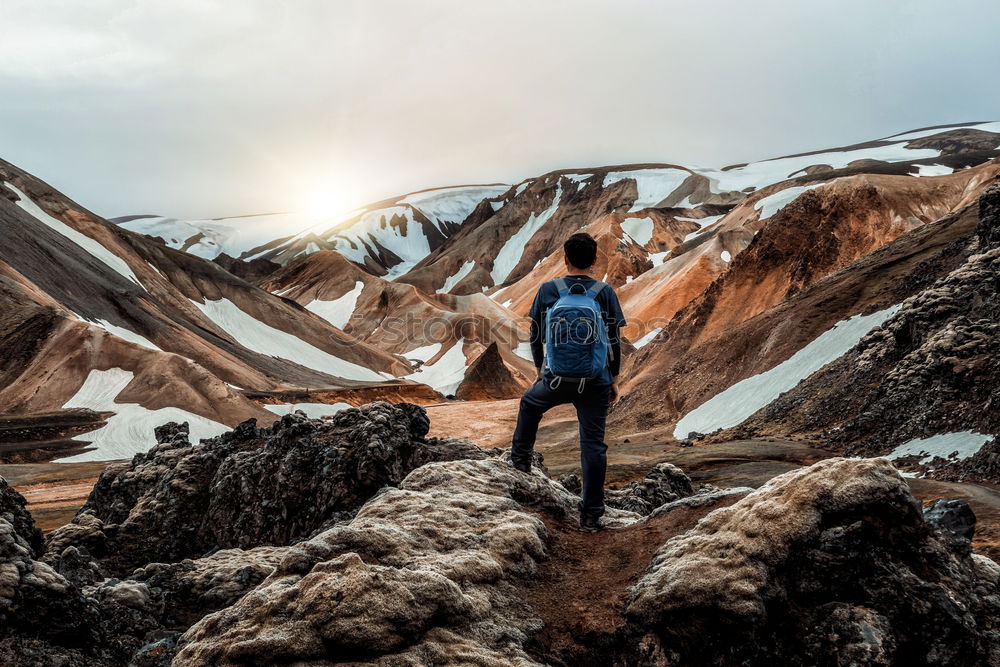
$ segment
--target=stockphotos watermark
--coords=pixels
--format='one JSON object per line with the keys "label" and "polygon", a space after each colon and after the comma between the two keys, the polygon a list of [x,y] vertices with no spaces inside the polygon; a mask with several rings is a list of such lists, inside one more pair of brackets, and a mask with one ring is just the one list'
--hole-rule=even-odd
{"label": "stockphotos watermark", "polygon": [[[488,345],[493,342],[504,348],[512,349],[522,344],[531,342],[531,319],[526,316],[515,318],[492,318],[476,314],[440,314],[424,317],[410,313],[400,316],[388,316],[376,321],[356,312],[343,328],[345,333],[377,338],[378,345],[390,348],[402,347],[408,349],[464,339]],[[636,337],[628,339],[633,342],[655,330],[660,330],[668,324],[671,319],[662,317],[645,320],[630,319],[627,331],[636,332]],[[573,338],[583,343],[593,337],[593,330],[588,321],[585,329],[577,328]],[[646,343],[655,344],[661,342],[659,335]]]}

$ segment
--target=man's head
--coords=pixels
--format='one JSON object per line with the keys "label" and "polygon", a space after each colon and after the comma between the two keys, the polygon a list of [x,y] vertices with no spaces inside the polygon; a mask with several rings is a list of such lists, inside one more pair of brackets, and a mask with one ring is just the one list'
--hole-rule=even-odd
{"label": "man's head", "polygon": [[595,262],[597,255],[597,243],[589,234],[580,232],[572,235],[564,242],[564,246],[565,260],[568,266],[581,270],[585,270],[591,267]]}

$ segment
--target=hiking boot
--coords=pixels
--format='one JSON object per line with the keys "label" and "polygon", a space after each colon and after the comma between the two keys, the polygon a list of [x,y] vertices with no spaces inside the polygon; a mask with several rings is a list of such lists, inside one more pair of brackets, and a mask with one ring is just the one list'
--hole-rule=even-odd
{"label": "hiking boot", "polygon": [[529,474],[531,473],[531,463],[526,463],[516,462],[512,461],[511,464],[514,468],[524,473]]}
{"label": "hiking boot", "polygon": [[580,519],[580,529],[584,532],[596,532],[602,530],[603,526],[600,520],[600,515],[586,512],[581,512]]}

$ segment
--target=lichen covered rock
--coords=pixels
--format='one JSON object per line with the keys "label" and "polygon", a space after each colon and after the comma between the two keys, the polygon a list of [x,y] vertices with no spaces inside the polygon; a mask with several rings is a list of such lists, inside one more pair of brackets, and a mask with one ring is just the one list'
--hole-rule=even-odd
{"label": "lichen covered rock", "polygon": [[252,419],[222,436],[191,446],[184,425],[167,425],[156,430],[159,444],[127,464],[109,467],[101,477],[85,506],[74,522],[49,534],[47,551],[55,558],[70,546],[84,547],[113,574],[123,574],[151,562],[173,563],[221,549],[289,544],[348,516],[383,486],[397,484],[412,470],[428,462],[458,458],[483,458],[488,455],[465,440],[426,438],[429,425],[424,409],[414,405],[378,402],[343,411],[325,420],[311,420],[300,414],[287,415],[269,428],[258,428]]}
{"label": "lichen covered rock", "polygon": [[647,574],[635,585],[627,612],[638,628],[649,633],[645,644],[667,664],[941,664],[994,664],[1000,657],[996,634],[1000,620],[1000,604],[995,586],[965,550],[954,550],[924,519],[923,511],[896,470],[885,459],[859,460],[832,459],[782,475],[730,507],[713,511],[688,533],[669,540],[657,554]]}

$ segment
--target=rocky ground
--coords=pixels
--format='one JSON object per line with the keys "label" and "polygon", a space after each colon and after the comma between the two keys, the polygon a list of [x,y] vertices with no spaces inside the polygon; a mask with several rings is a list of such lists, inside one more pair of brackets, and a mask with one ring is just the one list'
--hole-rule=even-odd
{"label": "rocky ground", "polygon": [[429,437],[426,411],[416,405],[375,403],[319,421],[291,414],[266,429],[249,422],[225,435],[191,447],[181,426],[159,428],[157,448],[130,461],[107,467],[75,520],[42,538],[19,493],[0,483],[0,648],[11,665],[535,664],[704,665],[749,664],[996,664],[1000,657],[1000,566],[976,551],[976,516],[961,499],[924,509],[907,483],[885,460],[843,460],[803,443],[765,442],[673,447],[691,476],[672,464],[646,465],[644,474],[608,493],[607,531],[592,535],[577,531],[577,478],[567,473],[555,482],[539,464],[529,476],[510,468],[502,448],[485,450],[464,439]]}

